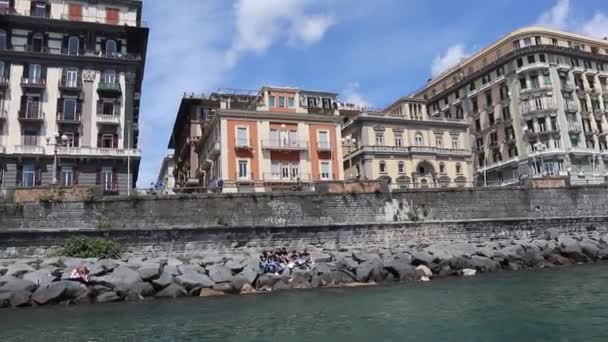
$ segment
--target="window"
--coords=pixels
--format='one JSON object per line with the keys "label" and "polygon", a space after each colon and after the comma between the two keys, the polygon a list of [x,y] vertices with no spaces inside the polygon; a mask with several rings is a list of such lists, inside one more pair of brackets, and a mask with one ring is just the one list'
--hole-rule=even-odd
{"label": "window", "polygon": [[318,131],[318,144],[320,148],[324,149],[328,149],[330,146],[329,139],[329,135],[327,131]]}
{"label": "window", "polygon": [[604,67],[602,63],[596,63],[596,67],[598,71],[604,71]]}
{"label": "window", "polygon": [[106,8],[106,23],[115,25],[119,23],[119,15],[120,11],[118,9],[114,8]]}
{"label": "window", "polygon": [[37,130],[25,129],[23,132],[23,137],[22,144],[26,146],[38,146],[38,139],[39,133]]}
{"label": "window", "polygon": [[116,83],[116,72],[113,70],[105,70],[102,76],[102,82],[111,84]]}
{"label": "window", "polygon": [[44,38],[43,34],[39,33],[34,33],[32,37],[31,50],[35,52],[43,52],[44,46]]}
{"label": "window", "polygon": [[330,161],[321,161],[320,164],[320,176],[321,180],[331,180],[330,165]]}
{"label": "window", "polygon": [[324,109],[331,109],[332,105],[331,107],[332,102],[330,98],[323,98],[322,101],[322,105]]}
{"label": "window", "polygon": [[519,79],[520,85],[520,87],[523,91],[523,89],[527,89],[527,83],[525,77],[523,77]]}
{"label": "window", "polygon": [[545,86],[550,86],[551,84],[551,79],[549,74],[545,74],[544,76],[543,74],[543,81]]}
{"label": "window", "polygon": [[421,133],[417,133],[415,136],[415,144],[418,146],[422,146],[423,144],[423,137]]}
{"label": "window", "polygon": [[279,146],[279,137],[278,130],[276,129],[270,129],[270,135],[269,133],[270,138],[270,142],[271,146]]}
{"label": "window", "polygon": [[501,66],[500,67],[496,69],[496,72],[497,78],[503,75],[504,75],[504,68],[505,67]]}
{"label": "window", "polygon": [[110,133],[103,133],[101,137],[101,147],[104,148],[114,148],[114,134]]}
{"label": "window", "polygon": [[485,96],[486,106],[489,107],[493,105],[493,100],[491,91],[489,91],[485,93]]}
{"label": "window", "polygon": [[482,84],[486,84],[490,82],[491,80],[491,75],[489,74],[485,74],[487,75],[482,76]]}
{"label": "window", "polygon": [[289,142],[290,146],[297,146],[298,144],[298,134],[296,130],[290,130],[289,133]]}
{"label": "window", "polygon": [[74,98],[67,98],[63,99],[63,119],[66,120],[76,120],[77,104],[77,100]]}
{"label": "window", "polygon": [[442,162],[443,163],[439,163],[439,173],[441,174],[445,174],[446,172],[445,164]]}
{"label": "window", "polygon": [[583,63],[584,63],[584,67],[587,69],[591,69],[592,68],[591,63],[590,61],[586,60],[584,60]]}
{"label": "window", "polygon": [[279,108],[285,108],[285,98],[284,96],[280,96],[278,97],[279,103]]}
{"label": "window", "polygon": [[307,100],[309,109],[310,108],[314,108],[318,107],[317,104],[317,98],[313,97],[308,97]]}
{"label": "window", "polygon": [[471,100],[473,113],[474,111],[475,113],[479,111],[479,108],[478,101],[477,97],[472,97]]}
{"label": "window", "polygon": [[441,148],[443,147],[443,141],[442,137],[436,137],[435,139],[435,143],[436,147]]}
{"label": "window", "polygon": [[502,85],[499,90],[501,102],[502,101],[509,99],[509,93],[508,88],[506,85]]}
{"label": "window", "polygon": [[69,20],[78,21],[82,20],[82,4],[70,3],[68,9],[68,16]]}
{"label": "window", "polygon": [[518,58],[517,61],[517,67],[520,68],[523,66],[523,60],[522,58]]}
{"label": "window", "polygon": [[7,49],[7,42],[8,42],[7,38],[7,34],[5,30],[0,30],[0,49]]}
{"label": "window", "polygon": [[276,106],[275,97],[276,96],[269,96],[269,107],[274,108]]}
{"label": "window", "polygon": [[524,44],[522,44],[526,47],[532,45],[532,41],[530,37],[527,37],[523,39]]}
{"label": "window", "polygon": [[295,98],[293,97],[288,97],[288,107],[291,108],[295,108]]}
{"label": "window", "polygon": [[22,186],[25,187],[34,187],[36,184],[37,172],[34,164],[25,164],[23,165],[22,178]]}
{"label": "window", "polygon": [[102,103],[102,114],[105,115],[114,115],[114,102],[110,101],[105,101],[103,102]]}
{"label": "window", "polygon": [[541,38],[540,36],[536,36],[534,37],[535,43],[535,45],[541,45]]}
{"label": "window", "polygon": [[376,145],[382,146],[383,144],[384,146],[384,137],[382,133],[376,133]]}
{"label": "window", "polygon": [[494,125],[495,123],[495,119],[494,112],[489,112],[488,115],[488,120],[490,125]]}
{"label": "window", "polygon": [[64,186],[72,186],[74,183],[74,175],[73,168],[70,166],[63,166],[61,169],[61,184]]}
{"label": "window", "polygon": [[41,113],[41,96],[39,95],[28,95],[26,98],[25,117],[28,118],[39,118]]}
{"label": "window", "polygon": [[540,54],[539,57],[539,61],[543,63],[547,62],[546,61],[546,56],[544,54]]}
{"label": "window", "polygon": [[386,162],[384,161],[380,161],[379,164],[379,172],[382,173],[386,173]]}
{"label": "window", "polygon": [[456,109],[456,118],[458,119],[462,119],[464,118],[464,114],[462,106],[459,105],[455,107]]}
{"label": "window", "polygon": [[117,52],[117,42],[114,40],[110,39],[106,41],[105,51],[105,55],[108,56],[115,56]]}
{"label": "window", "polygon": [[452,138],[452,148],[454,149],[458,149],[460,148],[458,138]]}
{"label": "window", "polygon": [[520,47],[520,41],[518,40],[516,40],[512,42],[513,48],[515,49],[519,49]]}
{"label": "window", "polygon": [[469,87],[469,91],[474,91],[475,89],[475,81],[471,81],[473,82],[470,82]]}
{"label": "window", "polygon": [[[31,16],[43,17],[47,17],[47,1],[43,1],[39,0],[39,1],[34,0],[31,4]],[[50,8],[50,3],[49,6]]]}
{"label": "window", "polygon": [[237,147],[245,147],[249,146],[248,132],[247,127],[237,127],[236,142]]}
{"label": "window", "polygon": [[480,120],[478,117],[475,121],[475,127],[477,131],[480,131],[481,129],[481,125]]}
{"label": "window", "polygon": [[552,38],[552,44],[553,46],[557,46],[558,44],[558,40],[554,38]]}
{"label": "window", "polygon": [[238,160],[238,179],[247,179],[249,178],[248,167],[249,162],[250,161],[241,159],[242,160]]}
{"label": "window", "polygon": [[104,167],[101,172],[102,179],[103,183],[103,187],[105,191],[115,190],[114,189],[114,180],[113,169],[110,167]]}
{"label": "window", "polygon": [[405,163],[402,161],[401,160],[398,164],[398,173],[405,173]]}
{"label": "window", "polygon": [[460,163],[457,163],[455,167],[456,171],[456,174],[462,174],[462,167]]}
{"label": "window", "polygon": [[402,137],[400,135],[396,135],[395,138],[395,146],[400,147],[402,146]]}
{"label": "window", "polygon": [[504,121],[510,120],[511,116],[510,112],[510,108],[507,106],[506,106],[502,108],[502,116]]}
{"label": "window", "polygon": [[531,84],[532,89],[536,89],[540,88],[540,84],[538,75],[532,75],[530,76]]}
{"label": "window", "polygon": [[80,40],[78,37],[74,36],[70,36],[68,39],[68,47],[67,54],[70,55],[74,55],[74,56],[79,54],[79,50]]}

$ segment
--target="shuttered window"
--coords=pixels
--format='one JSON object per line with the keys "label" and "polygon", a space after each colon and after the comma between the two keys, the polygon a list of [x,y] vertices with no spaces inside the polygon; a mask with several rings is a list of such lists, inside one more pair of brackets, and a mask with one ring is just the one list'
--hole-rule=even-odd
{"label": "shuttered window", "polygon": [[106,23],[109,24],[113,24],[115,25],[119,23],[119,10],[115,8],[106,8]]}
{"label": "shuttered window", "polygon": [[68,15],[69,16],[69,20],[77,21],[81,21],[82,19],[82,5],[80,4],[69,4]]}

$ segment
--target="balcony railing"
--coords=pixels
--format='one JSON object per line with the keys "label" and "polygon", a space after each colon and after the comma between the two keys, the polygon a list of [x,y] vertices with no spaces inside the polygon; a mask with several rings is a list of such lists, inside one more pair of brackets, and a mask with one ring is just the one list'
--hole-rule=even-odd
{"label": "balcony railing", "polygon": [[122,92],[121,88],[120,83],[116,82],[100,82],[98,86],[98,92],[103,94],[112,95],[120,95]]}
{"label": "balcony railing", "polygon": [[306,141],[292,140],[288,141],[272,140],[263,140],[262,143],[262,149],[272,150],[293,151],[308,150],[308,142]]}
{"label": "balcony railing", "polygon": [[578,111],[578,108],[574,101],[570,101],[566,100],[564,103],[564,105],[565,111],[570,112],[574,112]]}
{"label": "balcony railing", "polygon": [[42,89],[46,87],[46,80],[41,78],[27,78],[23,77],[21,80],[21,86],[25,88],[38,88]]}
{"label": "balcony railing", "polygon": [[36,106],[32,107],[28,109],[23,109],[19,111],[19,120],[26,121],[43,121],[45,117],[45,113],[42,111],[42,107],[40,103]]}
{"label": "balcony railing", "polygon": [[571,133],[579,133],[581,132],[581,128],[579,124],[578,123],[568,122],[568,132]]}
{"label": "balcony railing", "polygon": [[428,146],[361,146],[360,148],[352,152],[353,153],[359,152],[370,153],[394,153],[409,154],[413,153],[426,154],[449,155],[454,156],[467,156],[471,155],[471,152],[465,149],[455,149],[443,148]]}
{"label": "balcony railing", "polygon": [[102,124],[106,124],[119,125],[120,123],[120,116],[116,115],[101,114],[97,114],[97,123]]}
{"label": "balcony railing", "polygon": [[521,103],[521,110],[522,114],[534,114],[538,112],[554,110],[557,110],[557,106],[555,102],[552,98],[546,98],[541,98],[540,97],[540,102],[537,102],[538,98],[531,101],[525,101]]}
{"label": "balcony railing", "polygon": [[519,73],[532,70],[544,69],[548,69],[550,64],[541,62],[535,62],[537,63],[526,64],[516,69],[516,73]]}
{"label": "balcony railing", "polygon": [[56,152],[60,155],[75,156],[101,156],[124,157],[140,157],[142,152],[138,149],[129,149],[107,148],[80,147],[58,147]]}
{"label": "balcony railing", "polygon": [[290,169],[290,175],[286,176],[279,172],[273,173],[263,173],[263,180],[266,182],[283,182],[288,183],[303,182],[307,182],[311,181],[311,175],[308,173],[304,173],[292,174]]}
{"label": "balcony railing", "polygon": [[331,151],[331,144],[328,142],[318,142],[317,145],[317,150],[321,152],[327,152]]}
{"label": "balcony railing", "polygon": [[62,77],[59,82],[59,83],[58,87],[63,90],[81,90],[83,86],[83,83],[81,78],[75,79],[68,79],[64,77]]}
{"label": "balcony railing", "polygon": [[21,145],[17,145],[14,147],[16,155],[17,154],[33,154],[37,155],[40,154],[44,154],[44,147],[42,146],[34,145],[25,144]]}
{"label": "balcony railing", "polygon": [[580,147],[571,147],[568,151],[568,152],[578,154],[589,154],[598,153],[598,150],[594,149],[596,148]]}
{"label": "balcony railing", "polygon": [[562,91],[567,92],[571,92],[575,90],[575,86],[569,83],[565,83],[567,84],[561,84],[561,87]]}
{"label": "balcony railing", "polygon": [[67,114],[59,112],[58,114],[57,112],[57,122],[62,123],[75,123],[79,124],[81,121],[81,114],[79,113]]}
{"label": "balcony railing", "polygon": [[241,140],[237,139],[235,142],[235,148],[241,150],[252,150],[253,147],[249,141]]}

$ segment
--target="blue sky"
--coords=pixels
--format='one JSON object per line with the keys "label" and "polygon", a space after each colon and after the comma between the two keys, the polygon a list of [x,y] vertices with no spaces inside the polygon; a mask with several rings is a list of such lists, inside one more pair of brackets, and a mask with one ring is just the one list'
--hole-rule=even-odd
{"label": "blue sky", "polygon": [[352,0],[179,0],[167,1],[147,0],[144,4],[144,19],[151,28],[140,118],[140,147],[143,153],[138,186],[145,187],[155,180],[163,157],[167,152],[167,145],[179,103],[184,93],[207,93],[222,87],[246,89],[257,89],[264,84],[293,86],[339,92],[341,99],[381,108],[399,97],[410,93],[425,83],[428,78],[517,28],[528,25],[539,24],[601,37],[608,36],[608,1],[604,0],[419,0],[415,1],[395,0],[358,1]]}

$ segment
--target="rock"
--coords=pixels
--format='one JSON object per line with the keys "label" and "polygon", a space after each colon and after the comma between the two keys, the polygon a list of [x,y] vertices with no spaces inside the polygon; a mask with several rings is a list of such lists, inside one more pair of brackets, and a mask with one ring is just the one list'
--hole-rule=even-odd
{"label": "rock", "polygon": [[173,283],[154,295],[155,297],[162,298],[175,298],[182,297],[187,295],[187,291],[182,287],[178,285]]}
{"label": "rock", "polygon": [[412,259],[411,264],[415,266],[422,265],[429,266],[433,263],[436,258],[432,255],[429,253],[425,251],[418,251],[420,252],[416,252],[412,253]]}
{"label": "rock", "polygon": [[82,295],[88,291],[87,287],[83,284],[73,281],[58,281],[60,282],[55,282],[43,287],[38,288],[32,295],[32,300],[38,304],[43,305],[53,303],[58,303],[67,300],[74,299]]}
{"label": "rock", "polygon": [[373,260],[375,261],[367,261],[362,263],[357,267],[356,272],[356,282],[364,282],[373,281],[378,283],[383,281],[384,277],[382,273],[382,266],[380,262]]}
{"label": "rock", "polygon": [[241,289],[240,293],[241,295],[256,294],[257,292],[257,291],[253,286],[249,284],[245,284]]}
{"label": "rock", "polygon": [[137,271],[142,279],[145,281],[149,281],[156,278],[160,275],[160,265],[156,264],[147,264],[146,266],[139,269]]}
{"label": "rock", "polygon": [[8,267],[6,273],[5,271],[5,275],[11,276],[18,277],[22,276],[24,274],[37,271],[36,270],[36,269],[31,266],[27,264],[24,264],[21,263],[17,264],[13,264],[9,266]]}
{"label": "rock", "polygon": [[560,265],[558,266],[567,265],[571,265],[572,261],[569,259],[561,255],[557,254],[549,254],[545,256],[546,261],[554,265]]}
{"label": "rock", "polygon": [[39,286],[32,281],[24,279],[17,278],[12,276],[5,275],[5,276],[0,277],[0,284],[3,284],[0,287],[0,292],[12,292],[21,290],[31,292],[35,290]]}
{"label": "rock", "polygon": [[163,267],[162,271],[166,273],[168,273],[174,276],[180,275],[181,274],[179,270],[178,266],[175,266],[167,265]]}
{"label": "rock", "polygon": [[429,267],[424,265],[418,265],[415,270],[416,277],[419,279],[420,279],[423,277],[432,277],[433,274]]}
{"label": "rock", "polygon": [[291,289],[290,279],[286,277],[283,277],[277,281],[272,287],[272,291],[277,291]]}
{"label": "rock", "polygon": [[476,255],[475,255],[471,257],[471,266],[477,270],[481,272],[493,272],[497,270],[500,266],[501,265],[497,262],[491,259],[484,257]]}
{"label": "rock", "polygon": [[[291,279],[290,284],[292,289],[308,289],[312,287],[310,282],[305,278],[304,277],[296,276]],[[339,271],[333,271],[336,272],[341,272]]]}
{"label": "rock", "polygon": [[588,258],[577,241],[570,237],[564,234],[559,235],[557,242],[558,242],[558,247],[562,255],[577,262],[587,262]]}
{"label": "rock", "polygon": [[357,252],[352,254],[352,257],[356,262],[361,263],[368,261],[380,261],[381,259],[379,255],[377,254],[370,254]]}
{"label": "rock", "polygon": [[328,273],[317,274],[313,275],[311,282],[310,280],[311,287],[317,288],[320,287],[335,286],[339,286],[350,283],[355,281],[355,275],[345,270],[335,270]]}
{"label": "rock", "polygon": [[29,306],[30,304],[30,300],[32,295],[31,292],[23,290],[18,290],[10,293],[10,297],[9,302],[11,307],[20,307]]}
{"label": "rock", "polygon": [[[156,292],[151,284],[147,282],[143,281],[135,284],[130,287],[124,294],[129,300],[140,300],[147,297],[153,296]],[[117,292],[120,294],[122,292]]]}
{"label": "rock", "polygon": [[211,297],[224,296],[225,294],[224,292],[217,290],[207,288],[203,288],[200,292],[199,297]]}
{"label": "rock", "polygon": [[332,268],[327,264],[325,263],[318,263],[313,267],[312,274],[315,275],[327,273],[331,272]]}
{"label": "rock", "polygon": [[250,266],[246,266],[242,271],[238,273],[238,275],[244,277],[249,283],[253,283],[256,279],[258,276],[258,268],[251,268]]}
{"label": "rock", "polygon": [[397,259],[384,264],[384,269],[391,273],[395,278],[395,279],[403,281],[406,280],[412,280],[416,278],[415,273],[415,267],[410,264],[405,262],[407,260]]}
{"label": "rock", "polygon": [[599,244],[594,241],[590,239],[583,239],[579,244],[582,250],[586,255],[592,259],[596,259],[598,254],[600,250],[598,246]]}
{"label": "rock", "polygon": [[232,273],[230,269],[224,266],[216,265],[212,266],[207,267],[208,274],[212,281],[216,283],[230,282],[231,281],[233,277]]}
{"label": "rock", "polygon": [[[179,272],[178,274],[186,275],[195,274],[206,274],[206,272],[205,268],[199,265],[180,265],[182,266],[178,266]],[[167,268],[166,266],[165,269]]]}
{"label": "rock", "polygon": [[[313,275],[311,271],[303,269],[294,269],[292,273],[292,277],[301,277],[305,279],[310,282],[312,278]],[[352,273],[351,271],[348,272]]]}
{"label": "rock", "polygon": [[50,268],[46,269],[41,269],[37,271],[31,272],[23,275],[23,279],[31,281],[39,286],[45,286],[58,279],[58,277],[52,274],[59,269],[55,268]]}
{"label": "rock", "polygon": [[256,282],[256,288],[260,290],[271,290],[276,282],[278,282],[281,278],[282,277],[277,275],[271,274],[264,274],[259,276]]}
{"label": "rock", "polygon": [[536,252],[528,251],[523,254],[521,258],[522,262],[525,266],[534,268],[535,267],[539,267],[545,264],[545,259],[540,252]]}
{"label": "rock", "polygon": [[173,275],[172,275],[168,273],[164,272],[160,274],[160,276],[156,279],[152,280],[152,284],[157,287],[162,289],[168,286],[172,283],[174,278]]}
{"label": "rock", "polygon": [[104,303],[120,301],[122,299],[117,293],[112,291],[107,291],[109,292],[104,292],[96,296],[95,302],[99,303]]}
{"label": "rock", "polygon": [[310,256],[313,261],[313,262],[318,263],[325,262],[323,263],[331,262],[332,260],[332,256],[329,254],[314,251],[310,251]]}
{"label": "rock", "polygon": [[68,258],[64,258],[63,263],[67,269],[68,268],[73,269],[81,265],[86,265],[89,269],[99,260],[96,258],[75,258],[72,257]]}
{"label": "rock", "polygon": [[175,282],[179,285],[184,287],[188,291],[194,288],[208,288],[213,287],[214,283],[206,274],[194,273],[183,274],[179,276],[175,277]]}
{"label": "rock", "polygon": [[180,266],[184,264],[183,262],[178,259],[172,257],[168,257],[166,261],[166,266]]}
{"label": "rock", "polygon": [[233,277],[230,283],[232,290],[236,293],[240,292],[240,291],[245,284],[250,284],[249,280],[240,274]]}
{"label": "rock", "polygon": [[102,259],[95,263],[89,267],[90,275],[93,276],[101,276],[107,273],[111,272],[122,263],[122,262],[112,259]]}
{"label": "rock", "polygon": [[230,293],[234,291],[233,287],[231,283],[217,283],[211,287],[213,288],[211,289],[225,293]]}
{"label": "rock", "polygon": [[597,257],[600,260],[607,260],[608,258],[608,246],[605,246],[598,252]]}
{"label": "rock", "polygon": [[114,269],[112,273],[109,274],[102,277],[92,277],[91,281],[96,281],[102,283],[102,285],[109,284],[111,288],[118,293],[128,293],[133,290],[135,286],[143,281],[140,276],[138,272],[126,266],[122,265]]}
{"label": "rock", "polygon": [[344,269],[347,270],[351,272],[355,272],[359,264],[357,261],[356,261],[351,257],[343,257],[336,262],[336,266],[340,269]]}
{"label": "rock", "polygon": [[557,240],[559,235],[559,230],[555,228],[550,228],[546,230],[545,235],[545,239],[548,240]]}
{"label": "rock", "polygon": [[463,269],[462,271],[462,275],[465,276],[472,276],[476,275],[477,271],[478,270],[472,269]]}
{"label": "rock", "polygon": [[3,293],[0,293],[0,308],[5,308],[10,306],[10,301],[11,293],[7,292]]}
{"label": "rock", "polygon": [[60,267],[66,267],[63,263],[63,261],[64,257],[60,257],[58,256],[56,257],[49,257],[42,260],[40,264],[40,268],[43,268],[47,266]]}

